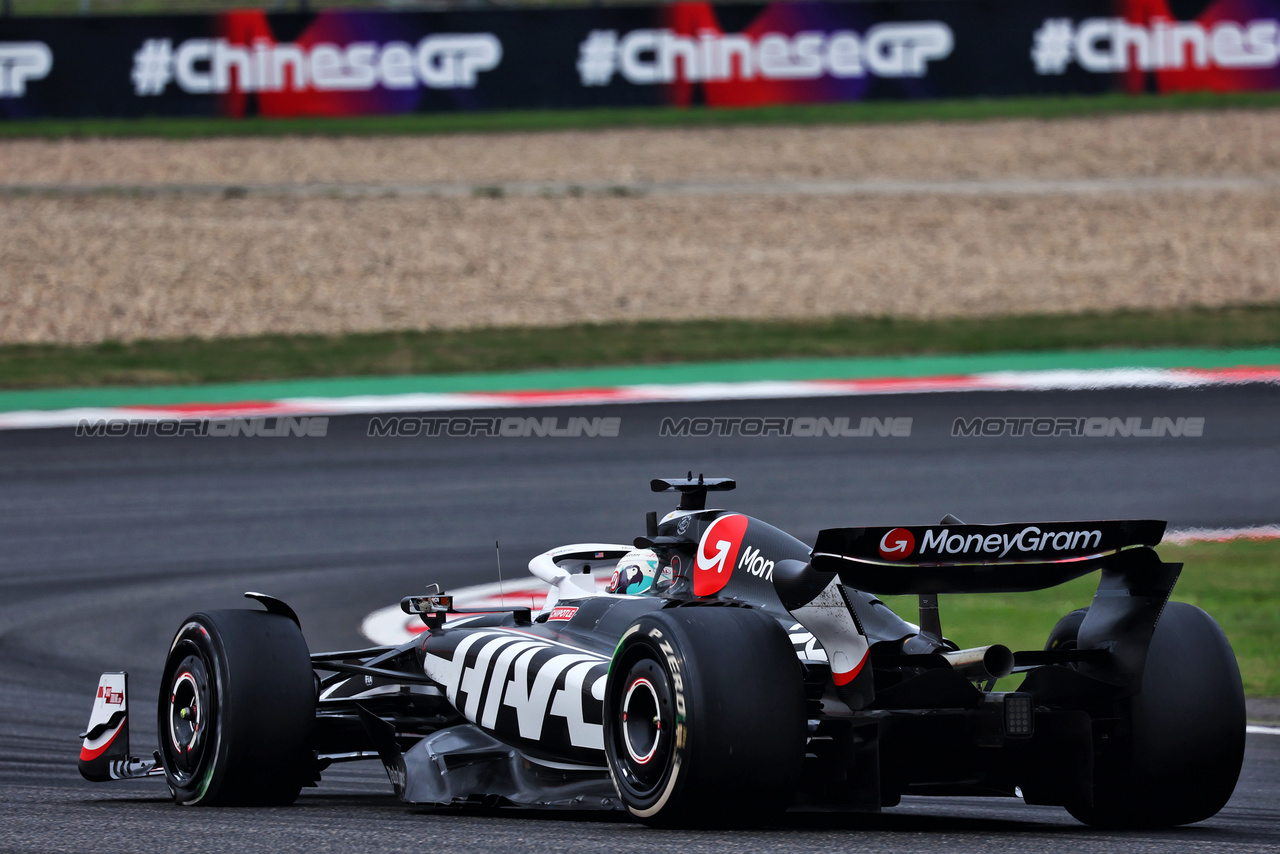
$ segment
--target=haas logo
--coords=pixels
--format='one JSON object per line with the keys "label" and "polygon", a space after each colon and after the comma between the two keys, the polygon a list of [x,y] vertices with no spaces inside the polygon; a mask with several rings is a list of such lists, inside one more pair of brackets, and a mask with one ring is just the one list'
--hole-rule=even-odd
{"label": "haas logo", "polygon": [[896,561],[904,559],[913,553],[916,545],[914,535],[906,528],[896,528],[886,533],[879,544],[879,553],[884,559]]}
{"label": "haas logo", "polygon": [[718,518],[704,533],[699,543],[696,555],[694,578],[694,595],[699,596],[712,595],[723,588],[732,574],[748,523],[747,517],[740,514],[732,514]]}

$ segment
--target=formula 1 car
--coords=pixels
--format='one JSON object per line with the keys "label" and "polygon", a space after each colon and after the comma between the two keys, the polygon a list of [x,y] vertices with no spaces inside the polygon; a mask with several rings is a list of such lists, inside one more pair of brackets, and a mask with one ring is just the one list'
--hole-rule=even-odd
{"label": "formula 1 car", "polygon": [[[184,619],[166,659],[158,705],[159,749],[148,759],[129,755],[127,676],[103,674],[80,756],[80,772],[91,781],[163,775],[177,804],[289,804],[333,762],[378,758],[400,798],[410,803],[511,805],[538,808],[621,809],[655,826],[735,826],[767,821],[790,807],[878,811],[911,794],[1004,796],[1063,807],[1082,822],[1104,826],[1170,826],[1204,820],[1220,810],[1233,792],[1244,756],[1245,716],[1241,678],[1231,647],[1213,619],[1196,607],[1167,601],[1182,565],[1163,563],[1152,548],[1164,535],[1163,521],[1107,521],[969,525],[949,516],[936,526],[822,529],[812,547],[749,515],[705,508],[707,494],[736,484],[693,475],[652,481],[652,490],[680,492],[679,508],[659,520],[653,512],[633,547],[645,550],[658,570],[644,594],[598,593],[593,573],[618,573],[632,546],[591,543],[564,546],[533,558],[529,570],[550,586],[544,607],[465,613],[439,587],[400,603],[426,625],[421,636],[401,646],[310,654],[294,611],[276,598],[250,593],[266,610],[207,610]],[[1013,651],[999,644],[960,650],[942,634],[938,594],[1040,590],[1094,571],[1101,575],[1091,606],[1065,615],[1039,650]],[[905,621],[876,596],[918,595],[918,624]],[[1021,674],[1017,691],[994,690],[998,679]]]}

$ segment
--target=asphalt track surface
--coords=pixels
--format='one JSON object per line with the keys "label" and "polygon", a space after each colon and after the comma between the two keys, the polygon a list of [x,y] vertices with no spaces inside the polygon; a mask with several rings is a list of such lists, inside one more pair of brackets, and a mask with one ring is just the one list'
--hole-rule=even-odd
{"label": "asphalt track surface", "polygon": [[[170,805],[158,780],[93,785],[79,779],[74,763],[100,671],[130,670],[134,753],[148,753],[155,740],[153,705],[164,652],[182,617],[196,608],[243,606],[242,591],[259,589],[290,601],[314,650],[360,646],[360,618],[431,581],[460,585],[496,580],[492,542],[499,539],[508,578],[534,553],[574,540],[628,541],[643,530],[643,513],[673,503],[646,490],[649,478],[696,471],[737,477],[741,487],[724,502],[808,538],[827,525],[936,523],[947,511],[974,522],[1123,517],[1167,518],[1173,526],[1238,527],[1275,523],[1280,507],[1280,388],[1245,385],[1192,390],[942,394],[529,410],[521,416],[621,416],[619,438],[368,438],[366,415],[333,419],[327,438],[75,438],[71,430],[5,431],[0,443],[0,851],[336,850],[703,851],[893,850],[898,851],[1275,851],[1280,845],[1280,737],[1250,734],[1243,778],[1228,808],[1208,822],[1167,832],[1107,833],[1079,825],[1060,809],[977,799],[912,799],[880,816],[793,816],[777,827],[747,832],[655,832],[613,816],[435,811],[398,804],[377,765],[358,763],[328,770],[323,784],[286,809],[181,809]],[[909,438],[662,438],[662,417],[721,417],[912,417]],[[1204,435],[1197,438],[951,437],[956,417],[1205,417]]]}

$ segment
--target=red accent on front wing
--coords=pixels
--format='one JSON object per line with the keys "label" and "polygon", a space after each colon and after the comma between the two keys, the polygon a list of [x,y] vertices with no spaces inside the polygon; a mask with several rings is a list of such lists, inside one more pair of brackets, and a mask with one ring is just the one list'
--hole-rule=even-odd
{"label": "red accent on front wing", "polygon": [[113,743],[123,729],[127,724],[127,717],[125,717],[118,726],[108,741],[99,748],[92,750],[82,746],[80,757],[80,761],[93,761],[103,754]]}

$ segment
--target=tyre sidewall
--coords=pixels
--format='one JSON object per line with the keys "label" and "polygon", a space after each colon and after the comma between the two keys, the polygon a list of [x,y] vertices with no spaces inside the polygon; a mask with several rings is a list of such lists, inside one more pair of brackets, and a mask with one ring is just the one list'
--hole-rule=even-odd
{"label": "tyre sidewall", "polygon": [[[161,750],[167,782],[176,803],[183,805],[199,805],[210,799],[210,794],[220,792],[226,769],[226,747],[223,737],[225,714],[222,702],[228,680],[225,665],[225,658],[216,632],[202,614],[194,614],[180,628],[171,646],[163,673],[157,721],[161,743]],[[169,738],[170,715],[169,698],[179,665],[192,653],[203,661],[205,676],[209,681],[211,706],[205,710],[206,743],[203,747],[201,761],[194,775],[188,778],[177,773]]]}
{"label": "tyre sidewall", "polygon": [[612,756],[622,747],[619,721],[606,710],[621,709],[624,695],[629,686],[626,677],[641,660],[652,659],[665,680],[662,692],[671,703],[670,712],[663,718],[671,723],[668,731],[658,737],[666,740],[657,753],[665,760],[662,776],[652,785],[642,788],[631,785],[613,760],[608,764],[616,786],[633,815],[644,820],[659,815],[670,803],[678,802],[688,777],[691,755],[691,743],[688,736],[690,703],[689,688],[696,683],[696,675],[671,627],[658,620],[645,617],[638,621],[621,641],[618,654],[611,665],[605,700],[604,735],[607,750]]}

